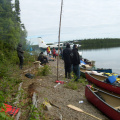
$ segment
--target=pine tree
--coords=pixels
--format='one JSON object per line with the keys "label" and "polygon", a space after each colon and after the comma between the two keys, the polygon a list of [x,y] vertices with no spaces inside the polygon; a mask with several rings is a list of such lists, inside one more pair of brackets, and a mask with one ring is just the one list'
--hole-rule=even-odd
{"label": "pine tree", "polygon": [[18,22],[21,22],[20,17],[20,9],[19,4],[19,0],[15,0],[15,6],[16,18]]}

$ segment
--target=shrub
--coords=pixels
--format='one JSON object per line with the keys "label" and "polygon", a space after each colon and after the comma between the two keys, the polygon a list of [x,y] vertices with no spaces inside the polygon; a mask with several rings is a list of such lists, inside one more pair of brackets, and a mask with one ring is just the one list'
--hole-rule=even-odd
{"label": "shrub", "polygon": [[70,89],[77,90],[78,88],[77,83],[76,82],[72,82],[72,81],[68,83],[65,85],[65,87]]}
{"label": "shrub", "polygon": [[34,62],[35,60],[35,56],[31,55],[29,54],[31,53],[25,52],[24,53],[24,63],[25,65],[31,63],[29,62]]}
{"label": "shrub", "polygon": [[39,76],[45,76],[49,74],[50,73],[50,69],[48,65],[46,65],[38,69],[38,70],[37,76],[41,75]]}

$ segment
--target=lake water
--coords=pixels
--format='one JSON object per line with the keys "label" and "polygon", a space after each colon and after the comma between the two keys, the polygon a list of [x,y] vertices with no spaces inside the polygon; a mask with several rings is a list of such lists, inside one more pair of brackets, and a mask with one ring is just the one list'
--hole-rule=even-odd
{"label": "lake water", "polygon": [[116,73],[120,74],[120,55],[119,57],[120,53],[119,54],[120,50],[120,47],[117,47],[113,48],[102,49],[86,50],[80,50],[81,53],[82,51],[82,57],[88,59],[88,60],[92,60],[95,61],[95,67],[100,68],[112,68],[112,70],[115,74]]}

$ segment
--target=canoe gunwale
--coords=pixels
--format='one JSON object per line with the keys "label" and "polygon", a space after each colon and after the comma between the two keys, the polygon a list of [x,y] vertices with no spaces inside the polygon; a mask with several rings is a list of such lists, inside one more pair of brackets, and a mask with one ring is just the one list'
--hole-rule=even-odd
{"label": "canoe gunwale", "polygon": [[[116,120],[119,118],[120,118],[120,111],[116,109],[103,100],[97,95],[96,95],[94,91],[93,90],[92,91],[90,87],[86,85],[85,91],[85,95],[88,101],[90,102],[97,108],[107,116],[110,118],[114,119],[117,118]],[[119,99],[120,99],[120,97],[116,96],[113,95],[102,90],[96,88],[97,90],[111,96],[111,97],[115,97]],[[115,113],[113,115],[110,113]],[[108,111],[106,111],[107,108]]]}
{"label": "canoe gunwale", "polygon": [[[89,73],[85,72],[86,79],[92,83],[99,87],[107,90],[115,93],[120,95],[120,87],[118,86],[113,85],[109,83],[107,83],[98,79],[97,79],[90,74],[92,73]],[[99,76],[99,75],[98,74],[98,76]]]}

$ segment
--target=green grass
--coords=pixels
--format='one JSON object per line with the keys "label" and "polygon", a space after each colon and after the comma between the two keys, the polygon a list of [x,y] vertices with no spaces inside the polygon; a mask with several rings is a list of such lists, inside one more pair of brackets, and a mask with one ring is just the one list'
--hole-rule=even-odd
{"label": "green grass", "polygon": [[70,89],[77,90],[81,87],[80,86],[81,82],[83,86],[87,85],[88,83],[85,78],[81,77],[79,77],[81,78],[77,80],[79,81],[75,81],[76,76],[75,78],[74,76],[74,78],[69,81],[69,82],[65,84],[65,87]]}
{"label": "green grass", "polygon": [[50,74],[50,67],[47,65],[42,66],[44,67],[38,68],[37,76],[48,76],[46,75]]}

